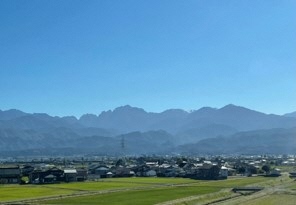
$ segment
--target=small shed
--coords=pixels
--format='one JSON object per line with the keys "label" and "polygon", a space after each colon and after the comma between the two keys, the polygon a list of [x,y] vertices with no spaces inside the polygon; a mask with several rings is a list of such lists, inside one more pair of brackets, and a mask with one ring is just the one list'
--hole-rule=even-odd
{"label": "small shed", "polygon": [[107,178],[111,178],[115,175],[111,172],[109,172],[105,175],[107,175]]}
{"label": "small shed", "polygon": [[65,169],[64,172],[65,181],[68,182],[73,182],[77,181],[77,170],[75,169]]}
{"label": "small shed", "polygon": [[82,168],[78,169],[76,169],[77,171],[77,181],[83,181],[87,180],[88,175],[88,171],[86,169]]}
{"label": "small shed", "polygon": [[228,168],[224,166],[223,165],[220,169],[219,176],[220,174],[220,178],[225,179],[228,177]]}

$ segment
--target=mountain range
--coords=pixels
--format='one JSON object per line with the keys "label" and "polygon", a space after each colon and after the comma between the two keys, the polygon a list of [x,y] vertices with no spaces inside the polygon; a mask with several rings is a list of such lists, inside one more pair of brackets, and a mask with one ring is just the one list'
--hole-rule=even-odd
{"label": "mountain range", "polygon": [[[242,152],[257,153],[261,151],[274,153],[293,150],[294,145],[291,141],[296,137],[296,112],[282,115],[267,114],[231,104],[219,109],[208,107],[189,112],[179,109],[170,109],[160,113],[147,112],[143,109],[127,105],[103,112],[98,115],[88,114],[83,115],[78,119],[72,116],[60,117],[55,117],[42,113],[31,114],[16,110],[0,111],[0,150],[4,153],[16,153],[25,152],[29,154],[35,153],[39,154],[63,153],[61,150],[71,153],[124,154],[183,153],[217,153],[232,153],[238,151]],[[266,150],[263,145],[270,146],[270,141],[282,146]],[[218,141],[220,148],[214,146]],[[278,143],[285,138],[285,143]],[[254,146],[249,143],[251,138]],[[262,146],[257,146],[257,140]]]}

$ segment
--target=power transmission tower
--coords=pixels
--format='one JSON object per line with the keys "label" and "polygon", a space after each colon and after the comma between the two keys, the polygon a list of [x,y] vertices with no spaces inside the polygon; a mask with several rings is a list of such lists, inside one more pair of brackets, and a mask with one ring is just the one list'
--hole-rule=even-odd
{"label": "power transmission tower", "polygon": [[122,137],[121,142],[121,146],[123,157],[125,154],[125,139],[126,138]]}

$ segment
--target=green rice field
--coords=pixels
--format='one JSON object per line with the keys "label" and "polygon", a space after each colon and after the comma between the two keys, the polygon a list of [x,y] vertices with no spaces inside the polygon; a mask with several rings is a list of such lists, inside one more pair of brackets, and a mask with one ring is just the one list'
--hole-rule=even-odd
{"label": "green rice field", "polygon": [[[97,181],[95,182],[86,182],[68,183],[44,185],[0,185],[0,202],[23,202],[27,204],[112,204],[138,204],[142,205],[155,204],[188,197],[196,197],[218,192],[222,190],[229,190],[234,187],[239,186],[257,185],[264,186],[272,183],[277,180],[275,178],[255,177],[244,177],[240,178],[234,178],[225,180],[211,181],[207,181],[179,178],[115,178]],[[227,193],[223,193],[223,195],[230,195]]]}

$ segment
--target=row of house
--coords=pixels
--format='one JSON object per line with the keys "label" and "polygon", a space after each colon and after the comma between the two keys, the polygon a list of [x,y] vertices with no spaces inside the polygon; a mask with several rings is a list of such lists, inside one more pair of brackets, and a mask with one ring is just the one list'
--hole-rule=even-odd
{"label": "row of house", "polygon": [[[237,174],[248,176],[253,174],[264,173],[262,167],[264,165],[273,163],[277,163],[277,158],[268,159],[268,160],[259,157],[255,158],[224,158],[214,157],[210,159],[192,158],[184,158],[144,157],[131,157],[129,158],[113,158],[89,161],[83,160],[75,160],[67,162],[65,160],[55,161],[48,163],[38,162],[40,163],[33,162],[26,165],[19,166],[15,165],[8,165],[0,166],[0,183],[36,183],[34,184],[51,183],[68,182],[90,180],[96,180],[101,178],[120,177],[179,177],[208,180],[225,179],[229,176]],[[280,170],[276,169],[272,169],[265,175],[272,176],[280,176]]]}
{"label": "row of house", "polygon": [[5,184],[10,183],[8,184],[16,183],[14,184],[27,183],[38,184],[49,183],[68,182],[81,181],[85,181],[87,178],[87,169],[78,169],[70,168],[60,169],[56,167],[50,167],[41,169],[30,166],[5,166],[0,168],[0,183]]}
{"label": "row of house", "polygon": [[185,177],[197,179],[204,179],[208,180],[217,179],[226,179],[228,175],[228,169],[225,167],[219,167],[218,165],[210,164],[195,165],[193,164],[187,164],[182,167],[175,165],[161,164],[163,165],[153,164],[146,164],[138,166],[137,165],[123,166],[110,166],[97,164],[89,167],[89,169],[81,168],[58,168],[54,166],[39,168],[41,167],[27,166],[8,166],[0,167],[0,183],[4,184],[11,183],[25,183],[40,184],[49,183],[70,182],[90,180],[114,177],[133,177],[137,176],[142,177]]}
{"label": "row of house", "polygon": [[184,177],[198,179],[205,179],[209,180],[216,179],[226,179],[228,176],[228,168],[220,166],[213,164],[199,164],[187,163],[180,167],[179,165],[175,164],[176,165],[164,164],[159,165],[156,163],[148,163],[140,165],[118,166],[99,165],[99,164],[91,166],[89,170],[89,177],[94,178],[122,177],[130,177],[134,176],[143,177]]}

